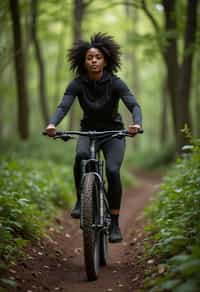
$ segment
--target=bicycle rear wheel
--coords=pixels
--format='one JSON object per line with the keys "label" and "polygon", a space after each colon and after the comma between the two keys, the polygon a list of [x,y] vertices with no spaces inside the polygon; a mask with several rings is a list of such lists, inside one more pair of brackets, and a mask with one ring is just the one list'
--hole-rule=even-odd
{"label": "bicycle rear wheel", "polygon": [[99,266],[100,265],[99,258],[100,235],[98,230],[94,228],[94,225],[98,224],[98,209],[99,211],[98,204],[98,183],[96,178],[94,174],[88,173],[85,177],[82,185],[81,202],[81,215],[82,219],[83,237],[84,255],[86,272],[88,280],[91,281],[96,280],[98,276]]}

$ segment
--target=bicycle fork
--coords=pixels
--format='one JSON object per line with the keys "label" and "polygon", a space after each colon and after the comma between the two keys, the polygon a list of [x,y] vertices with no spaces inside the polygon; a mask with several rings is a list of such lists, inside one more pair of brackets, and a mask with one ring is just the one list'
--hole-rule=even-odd
{"label": "bicycle fork", "polygon": [[[81,187],[84,183],[85,177],[86,177],[88,173],[90,173],[94,175],[96,179],[98,190],[97,200],[97,204],[99,207],[99,211],[97,223],[92,225],[91,228],[98,229],[98,230],[106,228],[109,223],[110,222],[104,222],[109,219],[104,217],[106,216],[104,214],[105,210],[105,191],[103,179],[103,160],[90,159],[88,160],[82,160],[82,166],[81,168],[82,172]],[[83,229],[83,214],[81,214],[80,219],[80,228]],[[83,199],[81,196],[81,204],[83,204],[84,197]],[[106,208],[108,208],[108,204],[106,202]]]}

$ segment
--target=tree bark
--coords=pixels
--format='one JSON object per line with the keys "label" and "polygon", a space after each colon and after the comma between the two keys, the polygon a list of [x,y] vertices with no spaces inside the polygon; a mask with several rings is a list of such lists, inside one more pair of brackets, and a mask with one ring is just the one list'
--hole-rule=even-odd
{"label": "tree bark", "polygon": [[[85,5],[84,0],[74,0],[73,3],[74,3],[73,10],[73,42],[75,42],[80,39],[82,38],[82,23],[84,16],[86,6]],[[75,105],[77,105],[74,103],[70,111],[69,118],[69,130],[71,130],[75,128],[76,126],[76,109]]]}
{"label": "tree bark", "polygon": [[195,76],[194,83],[194,93],[195,105],[194,103],[195,109],[194,107],[195,115],[195,136],[198,138],[200,138],[200,97],[199,99],[200,93],[200,74],[199,70],[200,66],[200,55],[198,54],[197,54],[195,59],[196,59],[194,71]]}
{"label": "tree bark", "polygon": [[160,141],[162,145],[166,144],[167,140],[168,132],[167,115],[168,111],[168,93],[167,95],[168,89],[167,82],[166,78],[165,78],[162,83],[162,95],[161,112],[161,122],[160,137]]}
{"label": "tree bark", "polygon": [[[199,1],[195,0],[187,0],[185,32],[184,43],[183,60],[181,64],[179,64],[176,35],[177,30],[176,15],[177,0],[172,1],[170,0],[163,0],[162,3],[164,8],[165,22],[165,30],[168,34],[167,39],[167,44],[165,48],[162,47],[158,36],[157,39],[159,48],[167,69],[167,75],[169,92],[171,104],[175,137],[176,141],[176,148],[178,152],[185,143],[185,140],[181,130],[185,124],[191,127],[191,119],[189,109],[189,105],[192,71],[192,66],[194,50],[193,46],[195,41],[197,26],[197,10]],[[151,22],[154,28],[156,33],[160,33],[161,30],[156,20],[149,10],[145,0],[141,0],[141,7]]]}
{"label": "tree bark", "polygon": [[177,135],[178,130],[177,117],[178,119],[179,104],[176,96],[177,92],[176,90],[177,88],[177,82],[179,70],[178,59],[177,46],[176,33],[175,35],[176,25],[176,21],[174,13],[175,10],[176,0],[173,1],[169,0],[163,0],[163,3],[165,15],[165,29],[167,32],[171,32],[171,35],[167,38],[168,43],[167,47],[164,49],[163,53],[163,57],[166,65],[167,71],[167,79],[170,96],[170,99],[172,111],[172,115],[174,127],[174,131],[176,137]]}
{"label": "tree bark", "polygon": [[60,33],[58,40],[58,52],[56,60],[55,71],[55,92],[53,96],[54,96],[53,101],[54,99],[54,104],[53,102],[54,107],[56,107],[59,101],[59,97],[61,93],[61,87],[60,89],[61,83],[61,72],[60,68],[62,67],[63,59],[64,41],[63,42],[64,37],[63,37],[66,33],[66,25],[64,25],[64,26]]}
{"label": "tree bark", "polygon": [[[194,52],[194,48],[195,38],[197,27],[197,6],[198,0],[188,0],[187,9],[187,14],[185,34],[184,41],[184,52],[183,61],[180,67],[179,76],[177,87],[177,99],[180,103],[178,126],[179,129],[182,129],[186,123],[192,132],[192,127],[190,111],[190,106],[189,102],[190,98],[190,94],[192,75],[192,67]],[[186,142],[183,133],[179,130],[178,133],[178,146],[182,146]]]}
{"label": "tree bark", "polygon": [[181,130],[186,123],[191,129],[191,120],[189,108],[189,103],[191,83],[192,71],[193,51],[192,46],[194,45],[197,26],[197,5],[198,1],[194,0],[188,0],[187,9],[187,18],[185,28],[184,48],[183,55],[183,59],[182,64],[178,65],[178,61],[177,44],[175,31],[177,30],[177,26],[175,16],[175,9],[176,1],[167,0],[163,0],[163,3],[165,15],[165,28],[169,35],[167,39],[168,44],[164,51],[164,59],[166,64],[168,76],[168,84],[171,100],[173,118],[176,140],[176,147],[179,152],[181,148],[186,142],[185,138]]}
{"label": "tree bark", "polygon": [[19,4],[18,0],[14,1],[10,0],[9,3],[12,22],[13,41],[14,47],[14,57],[15,67],[16,79],[16,83],[18,98],[18,128],[19,134],[22,139],[27,139],[29,135],[29,114],[28,95],[26,75],[25,60],[22,42],[22,38],[20,22],[20,17]]}
{"label": "tree bark", "polygon": [[[126,55],[126,61],[128,65],[127,68],[127,75],[131,76],[131,87],[133,88],[133,92],[136,96],[137,100],[139,100],[140,83],[139,80],[140,80],[138,63],[137,56],[135,49],[135,48],[131,47],[130,49],[128,48]],[[126,0],[124,2],[126,17],[130,19],[131,19],[131,23],[130,30],[128,30],[127,35],[127,41],[129,37],[129,34],[135,34],[137,30],[137,26],[139,18],[138,10],[134,7],[129,4],[131,4],[131,0],[128,1]],[[125,119],[126,125],[129,125],[133,123],[132,117],[130,114],[130,116],[125,113],[124,117]],[[132,139],[132,145],[133,143],[135,149],[138,149],[140,146],[140,139]]]}
{"label": "tree bark", "polygon": [[37,34],[37,16],[38,4],[38,0],[32,0],[32,21],[31,30],[32,38],[35,50],[36,59],[38,64],[39,87],[38,92],[39,90],[40,102],[41,110],[44,123],[46,126],[49,120],[48,108],[46,98],[47,94],[46,93],[46,84],[45,69],[44,62],[42,56],[42,52],[40,46],[40,45]]}

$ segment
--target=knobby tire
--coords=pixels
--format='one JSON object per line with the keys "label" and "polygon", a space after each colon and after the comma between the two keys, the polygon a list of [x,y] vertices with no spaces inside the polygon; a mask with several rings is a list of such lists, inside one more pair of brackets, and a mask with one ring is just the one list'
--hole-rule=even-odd
{"label": "knobby tire", "polygon": [[100,261],[99,256],[99,252],[100,236],[99,231],[92,228],[92,225],[98,223],[97,220],[98,216],[97,216],[99,208],[98,207],[98,184],[95,175],[91,173],[87,173],[85,177],[82,186],[81,202],[81,206],[82,210],[81,210],[83,226],[83,239],[84,255],[86,272],[88,280],[91,281],[96,280],[98,276],[99,267]]}

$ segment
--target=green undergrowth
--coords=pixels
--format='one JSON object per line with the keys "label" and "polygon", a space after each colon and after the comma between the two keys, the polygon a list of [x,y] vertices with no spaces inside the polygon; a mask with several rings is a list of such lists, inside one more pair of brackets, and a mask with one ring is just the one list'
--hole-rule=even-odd
{"label": "green undergrowth", "polygon": [[149,244],[147,249],[150,256],[155,258],[158,263],[151,272],[149,277],[145,280],[149,291],[155,291],[194,292],[199,291],[200,283],[200,223],[200,140],[196,140],[193,145],[185,147],[190,153],[185,154],[179,158],[165,178],[159,192],[146,212],[151,219],[151,223],[147,227],[148,234],[150,234],[148,240]]}
{"label": "green undergrowth", "polygon": [[30,139],[26,141],[21,141],[19,138],[15,137],[12,139],[2,139],[0,143],[0,154],[8,156],[13,156],[24,159],[28,159],[30,158],[40,160],[49,161],[53,161],[58,164],[63,164],[70,165],[73,160],[73,153],[75,150],[75,141],[70,141],[66,143],[66,142],[59,140],[55,140],[46,136],[41,136],[43,135],[38,134],[38,136],[34,136]]}
{"label": "green undergrowth", "polygon": [[49,221],[55,217],[59,208],[66,208],[72,200],[73,196],[73,180],[71,168],[61,164],[57,164],[52,161],[47,161],[30,158],[26,159],[20,158],[14,155],[1,157],[0,164],[0,273],[7,269],[10,262],[20,257],[22,249],[29,241],[33,241],[39,239],[44,233],[44,228]]}

